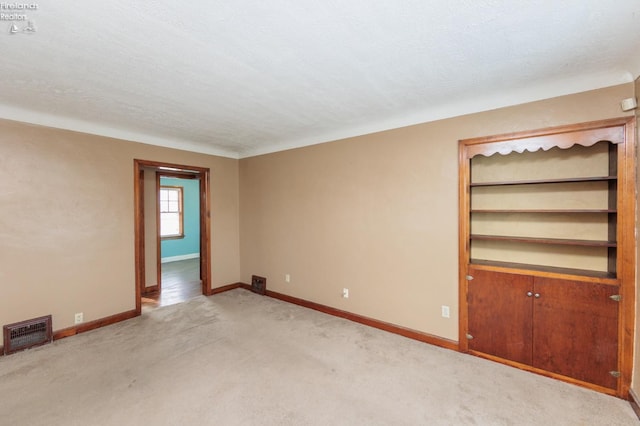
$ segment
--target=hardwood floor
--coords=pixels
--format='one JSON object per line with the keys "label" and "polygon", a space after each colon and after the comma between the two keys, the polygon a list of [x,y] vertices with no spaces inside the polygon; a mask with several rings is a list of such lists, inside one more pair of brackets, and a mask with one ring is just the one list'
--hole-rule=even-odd
{"label": "hardwood floor", "polygon": [[161,292],[148,293],[142,296],[142,309],[143,313],[148,312],[158,307],[171,305],[183,302],[202,294],[200,275],[200,263],[199,259],[189,259],[187,260],[179,261],[162,264],[162,288]]}

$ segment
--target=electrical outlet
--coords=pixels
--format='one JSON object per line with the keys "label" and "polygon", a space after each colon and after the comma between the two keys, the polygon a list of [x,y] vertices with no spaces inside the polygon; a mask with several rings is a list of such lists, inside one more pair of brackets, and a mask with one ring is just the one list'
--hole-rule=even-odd
{"label": "electrical outlet", "polygon": [[449,306],[443,305],[441,307],[441,314],[443,318],[450,318],[450,310]]}
{"label": "electrical outlet", "polygon": [[76,313],[74,317],[74,320],[75,324],[79,324],[83,322],[83,314],[82,312],[80,313]]}
{"label": "electrical outlet", "polygon": [[291,278],[290,275],[291,274],[285,274],[285,282],[290,283]]}
{"label": "electrical outlet", "polygon": [[349,298],[349,289],[347,288],[343,288],[343,292],[342,294],[343,298]]}

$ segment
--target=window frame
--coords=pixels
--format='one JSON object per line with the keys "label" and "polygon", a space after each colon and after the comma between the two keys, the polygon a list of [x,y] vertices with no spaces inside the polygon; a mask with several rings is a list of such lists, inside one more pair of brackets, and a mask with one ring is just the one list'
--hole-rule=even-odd
{"label": "window frame", "polygon": [[[160,239],[162,240],[181,239],[185,237],[184,232],[184,189],[182,186],[168,185],[160,185],[158,192],[158,212],[159,222],[158,226]],[[179,217],[179,234],[174,234],[162,235],[162,219],[164,213],[169,213],[173,214],[178,213]],[[178,194],[178,212],[172,211],[163,211],[161,194],[163,190],[176,191]]]}

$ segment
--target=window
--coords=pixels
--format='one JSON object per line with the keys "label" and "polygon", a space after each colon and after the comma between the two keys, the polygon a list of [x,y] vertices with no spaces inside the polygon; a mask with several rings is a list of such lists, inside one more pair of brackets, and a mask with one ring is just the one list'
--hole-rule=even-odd
{"label": "window", "polygon": [[183,230],[183,187],[161,186],[159,195],[160,215],[160,234],[161,238],[180,238],[184,237]]}

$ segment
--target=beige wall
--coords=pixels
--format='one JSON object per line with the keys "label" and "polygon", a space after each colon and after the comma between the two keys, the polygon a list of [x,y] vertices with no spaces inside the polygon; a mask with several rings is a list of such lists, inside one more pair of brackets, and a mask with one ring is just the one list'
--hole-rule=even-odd
{"label": "beige wall", "polygon": [[144,276],[145,287],[157,286],[158,282],[157,264],[158,260],[157,243],[157,216],[156,173],[155,169],[149,168],[143,168],[144,176],[144,185],[143,189],[144,195],[144,228],[145,236],[144,240],[145,248],[145,278]]}
{"label": "beige wall", "polygon": [[[133,210],[133,158],[161,161],[211,168],[212,195],[212,288],[239,281],[250,282],[251,273],[267,276],[269,289],[457,341],[457,224],[457,143],[459,139],[622,116],[619,100],[633,96],[633,83],[318,145],[240,160],[235,160],[0,120],[0,325],[52,313],[56,330],[73,325],[74,312],[84,312],[86,322],[135,308]],[[451,319],[440,318],[440,305],[451,306]],[[341,298],[343,286],[350,289],[350,299]],[[285,274],[291,274],[291,283],[284,282]]]}
{"label": "beige wall", "polygon": [[1,120],[0,133],[0,325],[53,313],[53,325],[56,330],[72,326],[74,313],[83,311],[85,322],[135,309],[134,250],[133,158],[152,160],[211,168],[212,264],[212,287],[239,281],[239,207],[238,160],[217,157]]}
{"label": "beige wall", "polygon": [[[241,276],[243,282],[250,282],[250,275],[255,274],[267,276],[267,287],[272,290],[457,341],[458,275],[458,139],[467,138],[624,116],[619,101],[633,95],[633,83],[603,89],[434,122],[298,149],[240,160],[240,178]],[[441,318],[441,305],[451,306],[451,319]],[[350,299],[341,298],[343,287],[350,288]],[[291,283],[285,283],[285,274],[291,274]]]}

